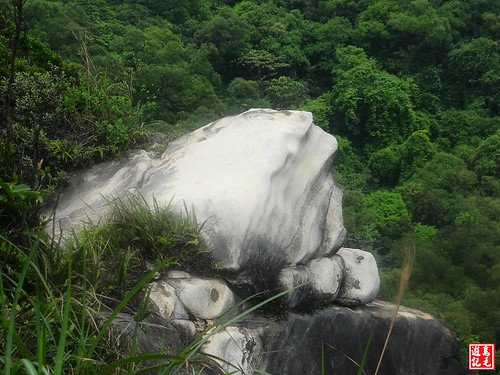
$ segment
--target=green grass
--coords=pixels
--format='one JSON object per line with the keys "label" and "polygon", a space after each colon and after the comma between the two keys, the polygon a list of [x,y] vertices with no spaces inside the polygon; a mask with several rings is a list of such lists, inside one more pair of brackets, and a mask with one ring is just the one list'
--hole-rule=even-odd
{"label": "green grass", "polygon": [[[0,269],[0,374],[136,374],[150,367],[162,366],[162,373],[172,374],[190,362],[193,369],[214,364],[213,359],[198,352],[207,338],[207,334],[201,335],[186,347],[175,353],[167,349],[154,353],[139,353],[133,339],[125,346],[120,346],[110,333],[114,319],[120,312],[133,311],[138,321],[144,316],[148,283],[159,273],[176,268],[196,273],[216,268],[208,248],[202,243],[200,235],[202,228],[186,207],[184,217],[173,216],[169,205],[163,209],[154,201],[151,209],[142,197],[129,195],[122,199],[108,202],[112,208],[107,224],[100,227],[89,225],[78,234],[71,243],[61,248],[51,248],[50,241],[41,227],[23,228],[27,234],[22,242],[15,243],[8,238],[9,233],[0,232],[0,249],[9,249],[18,254],[13,271],[4,263]],[[260,307],[261,303],[235,317],[234,310],[217,322],[210,332],[216,332]]]}

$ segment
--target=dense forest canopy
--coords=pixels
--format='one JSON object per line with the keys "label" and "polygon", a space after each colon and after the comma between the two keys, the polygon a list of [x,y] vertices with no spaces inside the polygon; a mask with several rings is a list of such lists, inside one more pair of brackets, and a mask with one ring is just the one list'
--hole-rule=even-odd
{"label": "dense forest canopy", "polygon": [[[311,110],[316,124],[337,137],[340,149],[334,173],[345,189],[344,214],[349,237],[346,244],[371,250],[378,260],[382,276],[382,298],[392,298],[396,290],[404,248],[415,246],[416,258],[405,304],[434,313],[456,331],[462,341],[495,341],[500,337],[499,161],[500,157],[500,2],[488,0],[175,0],[3,0],[0,6],[0,97],[2,108],[0,178],[4,185],[25,183],[36,189],[55,189],[65,183],[67,172],[123,152],[154,130],[178,135],[224,115],[235,114],[252,107]],[[3,236],[23,242],[11,209],[2,209]]]}

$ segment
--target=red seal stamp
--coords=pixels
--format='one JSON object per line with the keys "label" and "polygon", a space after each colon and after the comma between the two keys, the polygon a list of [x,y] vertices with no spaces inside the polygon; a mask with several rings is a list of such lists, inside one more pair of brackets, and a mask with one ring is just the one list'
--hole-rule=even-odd
{"label": "red seal stamp", "polygon": [[495,355],[496,347],[496,343],[470,343],[469,346],[469,370],[496,370]]}

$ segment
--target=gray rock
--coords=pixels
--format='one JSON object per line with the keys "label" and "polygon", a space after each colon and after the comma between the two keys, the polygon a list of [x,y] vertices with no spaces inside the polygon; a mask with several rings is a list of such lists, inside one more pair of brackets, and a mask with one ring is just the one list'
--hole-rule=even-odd
{"label": "gray rock", "polygon": [[343,265],[333,257],[325,257],[311,260],[307,265],[311,273],[311,279],[313,290],[318,301],[331,302],[335,300],[339,291],[344,275]]}
{"label": "gray rock", "polygon": [[[343,226],[336,220],[326,221],[328,214],[338,217],[341,213],[334,210],[339,204],[331,204],[332,193],[335,187],[330,173],[332,160],[337,147],[335,139],[313,124],[311,114],[306,112],[261,110],[251,110],[240,115],[219,120],[185,136],[171,144],[164,153],[158,166],[148,171],[141,192],[147,197],[155,197],[160,204],[167,204],[174,196],[173,204],[182,210],[184,202],[194,209],[199,222],[205,222],[205,238],[214,249],[214,254],[224,267],[231,269],[240,269],[248,259],[254,257],[256,241],[271,241],[281,249],[286,260],[291,264],[314,258],[319,252],[330,253],[335,250],[332,246],[338,243],[337,238],[343,236]],[[321,247],[324,237],[328,240],[326,245]]]}
{"label": "gray rock", "polygon": [[193,340],[197,333],[198,333],[195,325],[192,321],[183,319],[173,319],[169,322],[177,329],[177,331],[182,333],[184,338],[185,337],[187,338],[187,340]]}
{"label": "gray rock", "polygon": [[254,337],[255,333],[250,330],[241,327],[229,326],[220,331],[212,332],[208,332],[207,340],[201,349],[202,352],[211,355],[219,365],[226,373],[235,374],[252,374],[254,369],[252,366],[253,354],[261,352],[261,348],[260,341]]}
{"label": "gray rock", "polygon": [[171,271],[167,272],[166,277],[171,279],[184,278],[189,278],[192,276],[188,273],[183,271],[176,270]]}
{"label": "gray rock", "polygon": [[[120,197],[128,193],[137,192],[142,185],[144,177],[146,171],[152,168],[153,164],[146,151],[138,150],[129,153],[120,159],[96,165],[88,170],[74,175],[70,180],[70,185],[61,193],[55,214],[55,236],[58,240],[62,233],[70,237],[73,229],[77,231],[86,223],[98,224],[104,219],[109,209],[108,201],[115,197]],[[44,213],[47,217],[52,217],[52,208],[47,208]],[[52,235],[52,226],[46,229]]]}
{"label": "gray rock", "polygon": [[[215,319],[221,316],[235,305],[237,301],[236,296],[222,280],[218,279],[204,279],[192,277],[190,278],[168,279],[166,282],[172,286],[176,295],[188,312],[197,319]],[[153,300],[153,295],[149,297]]]}
{"label": "gray rock", "polygon": [[[296,289],[289,297],[290,306],[297,307],[303,304],[332,302],[337,295],[347,303],[367,303],[375,298],[379,280],[375,263],[368,260],[357,264],[347,255],[341,257],[348,268],[340,293],[338,285],[345,272],[338,267],[343,264],[338,258],[327,259],[338,251],[345,239],[342,215],[342,192],[332,179],[331,168],[337,145],[336,139],[313,124],[311,114],[307,112],[256,109],[234,116],[218,120],[182,137],[168,146],[161,156],[142,150],[132,153],[122,160],[102,164],[74,176],[70,188],[64,191],[55,215],[63,230],[77,229],[81,220],[104,221],[107,210],[106,200],[132,191],[142,195],[151,205],[154,199],[161,206],[171,205],[174,213],[184,216],[186,207],[193,210],[199,224],[204,223],[202,235],[222,267],[236,274],[234,286],[244,283],[259,286],[255,292],[276,288],[279,284],[292,288],[303,283],[303,287]],[[183,305],[198,318],[211,319],[222,312],[219,308],[230,306],[230,301],[211,303],[199,281],[185,281],[188,275],[175,271],[169,280],[178,279],[182,288],[176,292]],[[185,318],[181,310],[175,311],[165,302],[158,310],[165,317]],[[211,288],[222,297],[230,296],[215,288]],[[192,300],[190,294],[200,300]],[[201,288],[197,292],[194,284]],[[184,287],[189,293],[181,292]]]}
{"label": "gray rock", "polygon": [[[262,353],[254,353],[251,368],[262,370],[274,375],[316,375],[321,373],[322,349],[324,352],[325,374],[358,374],[358,366],[371,336],[364,372],[368,374],[373,374],[377,365],[395,306],[386,302],[378,301],[367,305],[353,308],[337,306],[331,306],[317,311],[313,314],[290,314],[286,319],[278,321],[270,319],[256,320],[240,324],[253,332],[262,332],[255,338],[261,342]],[[416,310],[401,307],[394,326],[380,369],[378,374],[403,375],[458,375],[467,373],[460,359],[458,342],[453,334],[434,317]]]}
{"label": "gray rock", "polygon": [[149,309],[167,321],[174,319],[189,319],[190,317],[189,313],[184,305],[177,295],[175,288],[166,281],[160,281],[151,283],[149,295]]}
{"label": "gray rock", "polygon": [[339,302],[350,305],[366,303],[373,301],[376,297],[378,293],[380,284],[380,279],[376,262],[372,254],[363,250],[347,248],[341,248],[334,256],[342,259],[344,265],[345,275],[337,299]]}
{"label": "gray rock", "polygon": [[[217,357],[218,367],[224,370],[216,373],[231,373],[245,375],[268,373],[274,375],[316,375],[321,373],[322,356],[326,374],[357,375],[365,349],[368,345],[364,374],[374,374],[396,306],[382,301],[376,301],[364,306],[355,307],[329,306],[309,314],[292,313],[283,318],[251,314],[246,320],[224,328],[213,327],[207,334],[201,351]],[[466,371],[459,352],[459,344],[455,337],[439,320],[421,311],[400,307],[378,374],[399,375],[465,375]],[[179,339],[166,322],[159,325],[162,329],[152,329],[155,325],[141,324],[137,337],[140,343],[139,350],[149,350],[178,345]],[[121,318],[122,331],[117,332],[122,340],[135,331],[135,322],[130,316],[129,320]],[[213,372],[218,370],[212,366]]]}
{"label": "gray rock", "polygon": [[293,308],[307,305],[312,303],[316,305],[330,303],[335,301],[344,278],[344,270],[342,261],[338,257],[324,257],[313,259],[305,265],[298,265],[285,268],[281,271],[279,280],[283,289],[291,291],[287,297],[289,306]]}

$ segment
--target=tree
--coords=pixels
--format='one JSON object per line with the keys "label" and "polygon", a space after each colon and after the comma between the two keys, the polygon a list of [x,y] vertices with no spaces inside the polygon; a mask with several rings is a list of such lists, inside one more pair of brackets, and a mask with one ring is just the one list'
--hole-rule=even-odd
{"label": "tree", "polygon": [[378,190],[367,195],[364,201],[364,207],[372,219],[371,223],[369,225],[375,230],[380,232],[382,230],[393,225],[401,225],[405,222],[410,222],[410,215],[400,193],[396,192],[392,192],[385,190]]}
{"label": "tree", "polygon": [[393,187],[398,184],[401,171],[401,160],[402,158],[400,146],[388,146],[371,154],[369,161],[369,167],[371,175],[380,186]]}
{"label": "tree", "polygon": [[264,100],[260,98],[259,87],[258,82],[242,79],[244,78],[237,77],[229,83],[227,90],[227,97],[226,102],[229,108],[228,109],[230,113],[238,113],[249,109],[253,107],[266,107],[270,105]]}
{"label": "tree", "polygon": [[408,178],[428,161],[436,152],[436,146],[430,140],[428,131],[424,130],[418,130],[411,134],[401,147],[401,174],[403,178]]}
{"label": "tree", "polygon": [[300,108],[301,110],[310,111],[313,115],[314,123],[322,128],[326,131],[328,131],[330,123],[330,118],[332,113],[332,109],[330,106],[331,99],[330,97],[330,93],[326,93],[316,98],[307,100]]}
{"label": "tree", "polygon": [[476,187],[477,179],[474,173],[467,168],[465,163],[460,158],[443,152],[438,153],[421,168],[414,173],[412,177],[401,186],[401,193],[410,211],[415,222],[418,222],[439,227],[450,223],[454,221],[453,210],[457,202],[456,199],[460,199],[464,195],[472,193]]}
{"label": "tree", "polygon": [[371,149],[379,149],[390,144],[399,143],[405,139],[416,129],[416,117],[411,98],[411,93],[414,87],[411,81],[402,79],[381,70],[373,59],[368,58],[362,49],[350,46],[337,49],[337,54],[338,63],[333,72],[334,78],[334,85],[332,91],[332,104],[337,118],[348,135],[356,138]]}
{"label": "tree", "polygon": [[309,29],[308,42],[304,47],[312,66],[317,70],[328,73],[332,71],[335,59],[335,52],[336,48],[346,45],[352,33],[352,26],[348,19],[340,17],[333,17],[324,23],[312,24]]}
{"label": "tree", "polygon": [[201,24],[199,31],[194,35],[199,44],[206,43],[212,43],[216,48],[217,54],[212,57],[212,62],[217,72],[223,72],[234,67],[235,62],[248,47],[247,24],[234,12],[230,9],[223,8],[218,14]]}
{"label": "tree", "polygon": [[242,54],[242,55],[238,60],[239,65],[240,65],[247,70],[246,76],[255,80],[261,80],[275,77],[290,67],[290,64],[283,58],[265,50],[260,50],[250,49]]}
{"label": "tree", "polygon": [[307,91],[305,86],[300,82],[285,76],[281,76],[281,77],[268,81],[266,87],[266,96],[274,107],[277,109],[295,109],[307,99]]}
{"label": "tree", "polygon": [[498,88],[500,85],[500,57],[498,44],[494,41],[488,38],[480,37],[463,44],[449,53],[448,72],[448,84],[453,91],[448,100],[456,106],[461,107],[467,106],[473,100],[479,98],[484,98],[485,104],[485,108],[492,114],[497,116],[500,112],[500,94],[498,94]]}

